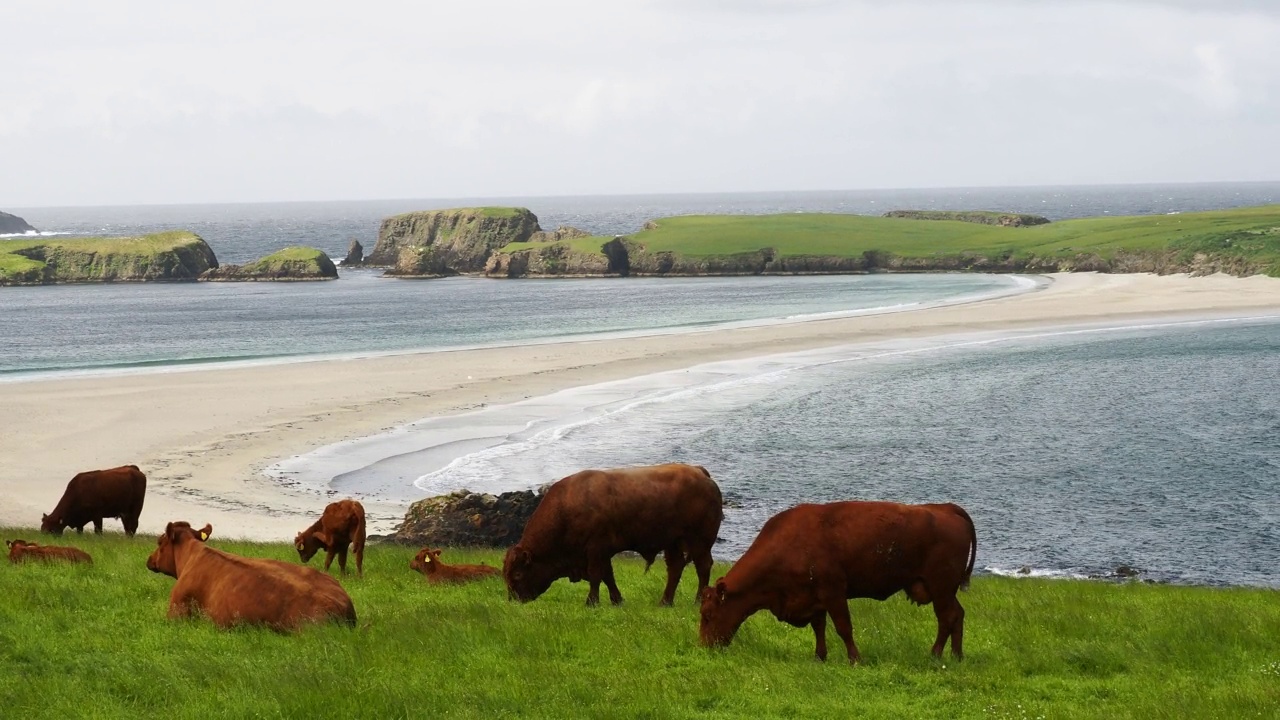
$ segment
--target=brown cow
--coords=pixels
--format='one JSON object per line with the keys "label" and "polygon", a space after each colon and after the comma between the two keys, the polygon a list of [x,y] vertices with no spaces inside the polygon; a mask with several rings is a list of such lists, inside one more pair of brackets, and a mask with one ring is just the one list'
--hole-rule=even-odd
{"label": "brown cow", "polygon": [[306,563],[323,547],[326,551],[324,570],[328,571],[336,553],[341,571],[345,575],[348,547],[352,546],[355,556],[358,574],[362,577],[363,554],[366,539],[365,514],[363,506],[355,500],[345,499],[327,505],[320,519],[295,537],[295,546],[302,562]]}
{"label": "brown cow", "polygon": [[614,605],[623,601],[615,582],[611,559],[617,553],[629,550],[637,552],[651,565],[660,551],[664,554],[669,577],[660,604],[671,605],[685,565],[692,561],[699,577],[699,591],[708,585],[712,561],[711,552],[723,515],[721,491],[704,467],[681,464],[662,465],[608,470],[585,470],[557,481],[549,488],[526,525],[520,541],[505,554],[503,572],[510,596],[525,603],[542,595],[557,578],[568,577],[572,583],[586,578],[591,585],[586,604],[599,604],[599,583],[605,582]]}
{"label": "brown cow", "polygon": [[499,573],[498,569],[487,565],[478,565],[468,564],[452,565],[444,564],[440,559],[443,550],[436,549],[422,548],[408,566],[424,575],[431,584],[450,583],[458,584],[484,579]]}
{"label": "brown cow", "polygon": [[44,546],[18,539],[5,542],[9,549],[9,558],[12,564],[29,561],[85,563],[92,564],[92,558],[85,552],[77,548],[61,546]]}
{"label": "brown cow", "polygon": [[62,497],[52,512],[42,516],[41,531],[60,536],[66,527],[73,527],[81,534],[86,523],[93,522],[96,533],[102,534],[104,518],[121,518],[126,535],[133,536],[136,532],[145,497],[146,477],[137,466],[129,465],[115,468],[77,473],[67,485]]}
{"label": "brown cow", "polygon": [[340,621],[354,627],[357,617],[351,600],[336,579],[316,570],[277,560],[240,557],[208,546],[202,541],[212,529],[210,525],[198,532],[185,522],[170,522],[158,539],[157,548],[146,561],[149,570],[175,577],[177,581],[171,592],[168,616],[172,618],[188,617],[197,611],[203,612],[219,627],[226,628],[241,624],[264,625],[280,632],[291,630],[306,622]]}
{"label": "brown cow", "polygon": [[886,502],[839,502],[824,505],[802,504],[782,512],[769,519],[744,555],[716,585],[702,593],[700,636],[705,646],[727,646],[742,623],[753,613],[767,608],[780,620],[798,627],[811,625],[815,634],[817,658],[825,660],[827,652],[825,630],[828,613],[844,643],[851,663],[861,659],[853,637],[847,598],[870,598],[884,600],[901,590],[918,605],[933,602],[939,628],[932,655],[940,657],[949,636],[954,657],[961,659],[964,611],[956,597],[958,589],[967,585],[976,559],[977,537],[971,517],[955,504],[909,505]]}

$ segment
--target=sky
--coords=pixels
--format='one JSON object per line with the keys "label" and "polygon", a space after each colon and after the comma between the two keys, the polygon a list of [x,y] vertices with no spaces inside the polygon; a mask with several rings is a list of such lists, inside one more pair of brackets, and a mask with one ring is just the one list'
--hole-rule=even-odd
{"label": "sky", "polygon": [[468,0],[464,2],[220,1],[216,2],[5,0],[0,83],[0,207],[406,198],[518,197],[564,195],[1280,180],[1280,0]]}

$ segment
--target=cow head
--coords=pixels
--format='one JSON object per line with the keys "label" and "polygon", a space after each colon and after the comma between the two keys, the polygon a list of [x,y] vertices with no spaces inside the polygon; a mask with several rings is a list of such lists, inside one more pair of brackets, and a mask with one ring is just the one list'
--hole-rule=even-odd
{"label": "cow head", "polygon": [[9,549],[9,557],[11,561],[17,563],[22,556],[27,548],[33,546],[32,544],[20,539],[6,541],[6,545]]}
{"label": "cow head", "polygon": [[42,514],[41,532],[61,536],[66,525],[62,521],[61,517],[54,517],[47,514]]}
{"label": "cow head", "polygon": [[438,571],[440,564],[440,556],[443,552],[438,549],[423,548],[410,563],[410,568],[425,575],[433,574]]}
{"label": "cow head", "polygon": [[701,596],[700,621],[700,640],[705,647],[721,647],[729,645],[738,628],[745,618],[743,614],[725,606],[729,596],[729,592],[724,579],[720,578],[714,585],[703,589]]}
{"label": "cow head", "polygon": [[306,563],[321,549],[328,549],[331,540],[321,531],[313,531],[307,530],[297,534],[295,538],[295,547],[299,555],[301,562]]}
{"label": "cow head", "polygon": [[538,597],[546,591],[557,576],[549,563],[536,563],[527,549],[518,544],[508,550],[504,558],[503,569],[503,576],[508,589],[508,598],[528,602]]}
{"label": "cow head", "polygon": [[213,527],[209,524],[197,531],[184,521],[176,521],[168,524],[164,533],[159,536],[156,550],[147,558],[146,567],[153,572],[165,574],[177,579],[177,560],[175,554],[175,546],[189,539],[204,542],[211,536]]}

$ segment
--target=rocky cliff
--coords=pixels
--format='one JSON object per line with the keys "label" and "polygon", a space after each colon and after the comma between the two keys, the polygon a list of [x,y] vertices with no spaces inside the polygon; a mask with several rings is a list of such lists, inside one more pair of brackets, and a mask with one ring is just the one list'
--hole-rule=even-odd
{"label": "rocky cliff", "polygon": [[33,227],[22,218],[5,212],[0,212],[0,234],[18,234],[37,231]]}
{"label": "rocky cliff", "polygon": [[315,248],[303,247],[288,247],[254,262],[242,265],[223,265],[207,270],[198,277],[203,281],[308,281],[337,279],[338,275],[335,265],[326,253]]}
{"label": "rocky cliff", "polygon": [[687,256],[671,251],[650,251],[644,244],[630,237],[621,237],[602,243],[599,253],[574,249],[563,243],[493,255],[485,271],[492,277],[661,276],[787,275],[892,272],[943,272],[1042,273],[1092,271],[1110,273],[1138,273],[1207,275],[1219,272],[1240,276],[1274,272],[1274,268],[1259,260],[1225,252],[1190,251],[1183,249],[1119,250],[1108,257],[1086,252],[1056,255],[960,253],[908,258],[887,251],[871,250],[855,256],[782,255],[769,246],[752,252],[715,256]]}
{"label": "rocky cliff", "polygon": [[94,238],[14,240],[0,241],[0,284],[36,284],[133,281],[195,280],[204,272],[219,265],[214,253],[203,239],[191,232],[173,231],[128,238]]}
{"label": "rocky cliff", "polygon": [[540,230],[536,216],[525,208],[482,207],[418,212],[389,217],[382,223],[376,245],[363,262],[368,266],[388,267],[387,275],[406,277],[435,277],[483,271],[490,256],[497,249],[514,242],[526,242]]}
{"label": "rocky cliff", "polygon": [[882,214],[886,218],[901,218],[919,220],[946,220],[1012,227],[1018,227],[1048,224],[1050,220],[1042,216],[1016,213],[1005,213],[990,211],[935,211],[913,210],[895,210]]}

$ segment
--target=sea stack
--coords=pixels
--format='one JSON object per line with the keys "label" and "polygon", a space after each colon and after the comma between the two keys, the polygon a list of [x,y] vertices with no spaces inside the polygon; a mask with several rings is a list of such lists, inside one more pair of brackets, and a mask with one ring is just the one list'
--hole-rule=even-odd
{"label": "sea stack", "polygon": [[366,266],[388,267],[387,275],[406,277],[435,277],[482,272],[491,253],[511,243],[528,241],[540,229],[536,215],[524,208],[500,207],[479,207],[407,213],[387,218],[382,224],[376,246],[364,261]]}

